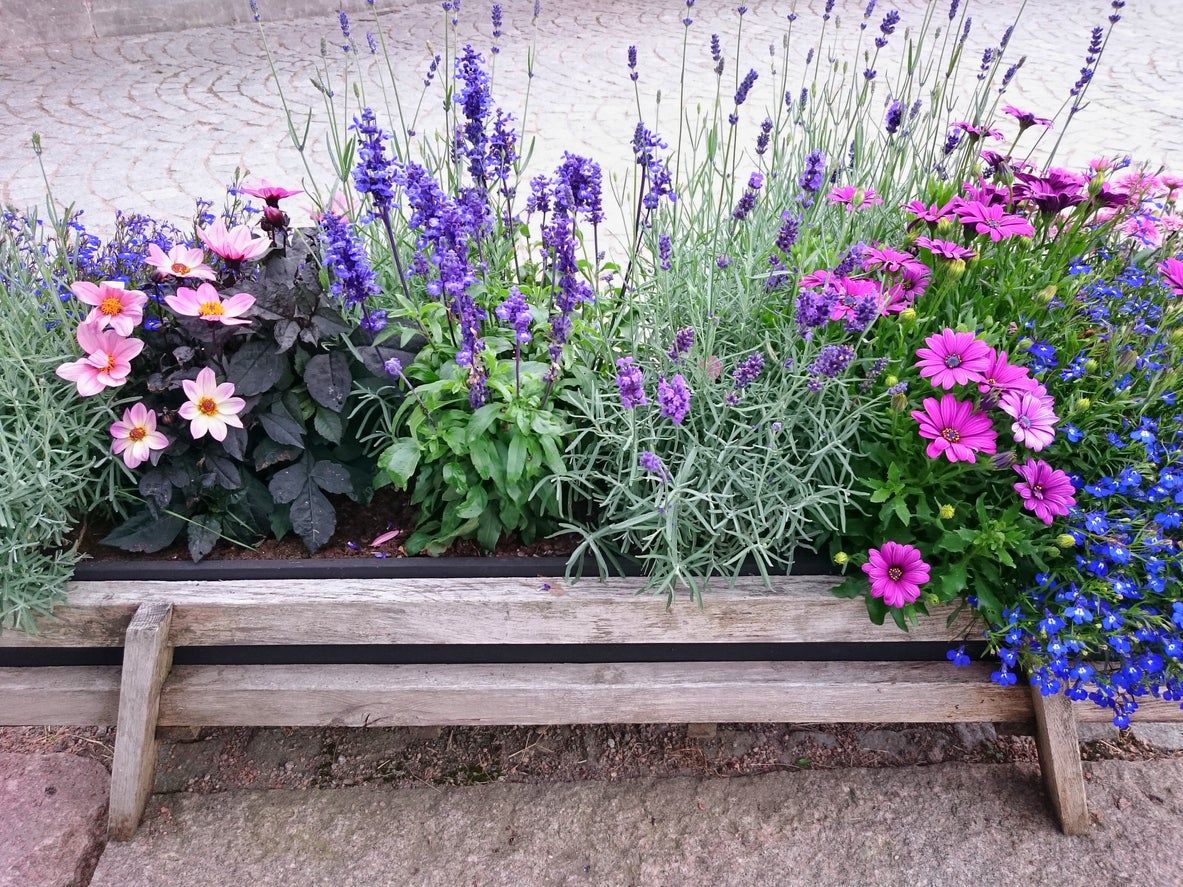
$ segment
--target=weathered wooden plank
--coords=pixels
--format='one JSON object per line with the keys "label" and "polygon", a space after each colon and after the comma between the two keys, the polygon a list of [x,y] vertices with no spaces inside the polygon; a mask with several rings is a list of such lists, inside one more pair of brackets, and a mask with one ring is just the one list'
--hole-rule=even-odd
{"label": "weathered wooden plank", "polygon": [[120,671],[117,666],[89,667],[0,668],[0,726],[107,726],[115,723],[118,707]]}
{"label": "weathered wooden plank", "polygon": [[0,633],[0,646],[118,646],[134,611],[143,602],[162,601],[174,604],[173,639],[176,645],[351,644],[446,644],[717,643],[945,641],[965,635],[968,612],[951,627],[945,621],[951,611],[943,607],[908,633],[870,623],[862,601],[835,598],[830,592],[837,580],[831,577],[781,577],[769,589],[755,576],[709,590],[703,609],[681,599],[668,609],[660,599],[640,594],[641,579],[587,580],[572,584],[560,579],[375,579],[178,582],[72,582],[68,600],[39,624],[40,634]]}
{"label": "weathered wooden plank", "polygon": [[1031,703],[1024,688],[1003,688],[989,683],[985,666],[955,670],[942,663],[692,662],[546,665],[219,666],[177,667],[163,690],[160,711],[161,725],[222,726],[540,724],[701,722],[958,722],[1024,720],[1031,717]]}
{"label": "weathered wooden plank", "polygon": [[169,637],[173,606],[167,603],[149,602],[140,605],[128,628],[125,641],[116,740],[112,768],[108,828],[110,839],[118,841],[128,841],[137,829],[152,787],[158,748],[156,733],[161,688],[171,668],[173,649]]}
{"label": "weathered wooden plank", "polygon": [[1037,688],[1031,687],[1029,691],[1033,703],[1036,723],[1036,736],[1042,774],[1048,796],[1064,833],[1068,835],[1086,834],[1091,825],[1086,796],[1073,703],[1062,695],[1043,696]]}

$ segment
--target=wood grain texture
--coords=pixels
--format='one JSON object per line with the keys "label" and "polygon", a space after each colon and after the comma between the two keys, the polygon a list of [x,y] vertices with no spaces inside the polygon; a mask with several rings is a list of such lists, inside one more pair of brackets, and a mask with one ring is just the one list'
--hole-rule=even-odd
{"label": "wood grain texture", "polygon": [[109,726],[116,722],[119,697],[120,669],[116,666],[89,667],[0,668],[0,726]]}
{"label": "wood grain texture", "polygon": [[160,725],[220,726],[543,724],[706,722],[959,722],[1021,720],[1031,718],[1031,703],[1023,688],[1000,688],[988,682],[986,666],[955,670],[942,663],[683,662],[549,665],[213,666],[177,667],[163,690],[160,709]]}
{"label": "wood grain texture", "polygon": [[681,598],[669,609],[660,598],[639,594],[643,579],[585,580],[573,585],[559,578],[513,579],[380,579],[166,582],[71,582],[68,599],[51,618],[40,620],[38,635],[0,632],[0,646],[118,646],[135,609],[144,602],[168,602],[174,604],[173,635],[175,645],[378,644],[722,643],[947,641],[965,634],[968,612],[951,627],[945,624],[951,609],[941,608],[906,634],[893,625],[877,626],[869,622],[863,601],[834,598],[836,578],[803,576],[774,579],[770,589],[757,577],[709,589],[702,609]]}
{"label": "wood grain texture", "polygon": [[1042,774],[1048,796],[1064,833],[1068,835],[1081,835],[1087,833],[1091,825],[1086,796],[1073,703],[1062,695],[1044,697],[1036,687],[1029,687],[1029,692],[1034,709],[1036,725],[1036,736]]}
{"label": "wood grain texture", "polygon": [[109,838],[118,841],[128,841],[137,829],[153,784],[158,745],[156,731],[161,689],[171,668],[173,648],[169,638],[173,607],[168,603],[151,602],[140,605],[127,630],[125,643],[115,748],[112,768],[108,828]]}

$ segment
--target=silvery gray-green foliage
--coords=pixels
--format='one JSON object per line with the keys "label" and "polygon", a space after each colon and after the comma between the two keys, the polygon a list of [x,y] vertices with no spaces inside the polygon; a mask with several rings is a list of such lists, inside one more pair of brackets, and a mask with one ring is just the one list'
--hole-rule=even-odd
{"label": "silvery gray-green foliage", "polygon": [[107,427],[113,416],[102,400],[73,398],[66,383],[54,376],[54,369],[77,350],[72,337],[76,322],[58,296],[63,284],[53,246],[55,234],[46,236],[41,226],[6,212],[0,234],[0,531],[0,628],[30,628],[32,617],[47,612],[60,597],[80,555],[67,544],[79,518],[111,501],[117,489],[106,453],[109,443]]}

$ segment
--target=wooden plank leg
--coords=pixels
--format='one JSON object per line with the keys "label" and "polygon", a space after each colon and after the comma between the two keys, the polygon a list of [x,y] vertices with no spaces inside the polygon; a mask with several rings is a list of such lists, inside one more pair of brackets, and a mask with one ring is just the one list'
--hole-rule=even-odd
{"label": "wooden plank leg", "polygon": [[112,769],[108,830],[110,839],[118,841],[129,840],[137,828],[152,787],[157,754],[156,730],[161,688],[171,669],[173,652],[169,637],[172,615],[172,604],[153,602],[140,605],[127,628],[124,652],[115,748]]}
{"label": "wooden plank leg", "polygon": [[1041,769],[1047,792],[1063,832],[1068,835],[1086,834],[1091,825],[1086,796],[1073,703],[1062,695],[1043,696],[1037,687],[1030,687],[1036,721],[1036,733]]}

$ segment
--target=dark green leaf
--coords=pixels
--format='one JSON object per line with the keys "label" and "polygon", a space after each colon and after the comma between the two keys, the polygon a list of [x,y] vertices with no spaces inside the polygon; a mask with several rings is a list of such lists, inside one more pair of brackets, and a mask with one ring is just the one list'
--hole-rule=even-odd
{"label": "dark green leaf", "polygon": [[247,442],[247,433],[243,428],[231,427],[227,429],[227,435],[222,443],[222,447],[229,456],[240,461],[245,459],[245,454]]}
{"label": "dark green leaf", "polygon": [[286,359],[277,352],[275,344],[264,340],[256,340],[247,343],[231,356],[227,362],[227,379],[235,385],[235,394],[244,398],[263,393],[272,388],[281,377],[286,367]]}
{"label": "dark green leaf", "polygon": [[339,413],[328,410],[318,406],[313,421],[313,426],[317,433],[331,443],[340,443],[343,431],[341,415]]}
{"label": "dark green leaf", "polygon": [[318,403],[335,412],[340,412],[350,391],[352,380],[347,359],[342,352],[320,353],[310,359],[304,371],[304,379],[311,397]]}
{"label": "dark green leaf", "polygon": [[151,501],[158,508],[162,509],[167,507],[172,498],[173,484],[167,475],[161,469],[153,469],[146,472],[139,478],[138,487],[140,494]]}
{"label": "dark green leaf", "polygon": [[270,412],[259,414],[259,419],[268,436],[277,443],[294,446],[303,447],[305,430],[303,424],[296,419],[288,408],[280,402],[276,402],[272,407]]}
{"label": "dark green leaf", "polygon": [[253,451],[254,463],[257,471],[263,471],[281,463],[291,461],[299,457],[303,451],[301,447],[276,443],[273,439],[267,437],[260,440]]}
{"label": "dark green leaf", "polygon": [[527,451],[525,438],[519,434],[514,434],[509,445],[508,458],[506,465],[506,478],[509,485],[515,484],[521,478],[525,468],[526,456]]}
{"label": "dark green leaf", "polygon": [[306,486],[313,485],[312,472],[314,464],[312,459],[306,452],[303,457],[296,463],[277,472],[269,481],[268,488],[272,496],[277,503],[292,503]]}
{"label": "dark green leaf", "polygon": [[237,464],[228,458],[208,453],[204,458],[204,462],[207,469],[210,482],[228,490],[238,490],[242,484],[241,474]]}
{"label": "dark green leaf", "polygon": [[199,562],[210,553],[221,536],[222,528],[221,520],[217,516],[211,515],[199,515],[188,523],[187,537],[189,554],[194,562]]}
{"label": "dark green leaf", "polygon": [[335,513],[333,507],[315,484],[309,483],[299,493],[290,506],[290,517],[292,528],[301,538],[310,553],[314,553],[329,540],[336,528]]}
{"label": "dark green leaf", "polygon": [[299,324],[295,320],[285,319],[276,323],[274,330],[274,337],[280,353],[285,352],[295,344],[300,328]]}
{"label": "dark green leaf", "polygon": [[100,542],[105,545],[109,545],[127,551],[147,553],[157,552],[172,544],[185,526],[185,521],[178,517],[168,514],[154,515],[146,509],[117,527]]}
{"label": "dark green leaf", "polygon": [[351,330],[351,326],[336,309],[326,306],[320,306],[312,316],[312,323],[316,330],[322,338],[345,334]]}
{"label": "dark green leaf", "polygon": [[379,467],[390,475],[395,485],[400,489],[405,489],[410,479],[413,475],[418,465],[420,457],[420,451],[418,443],[414,440],[409,438],[398,439],[379,456],[378,463]]}
{"label": "dark green leaf", "polygon": [[353,489],[352,481],[346,467],[338,463],[326,460],[317,461],[312,470],[312,478],[321,489],[328,493],[341,494],[351,493]]}

